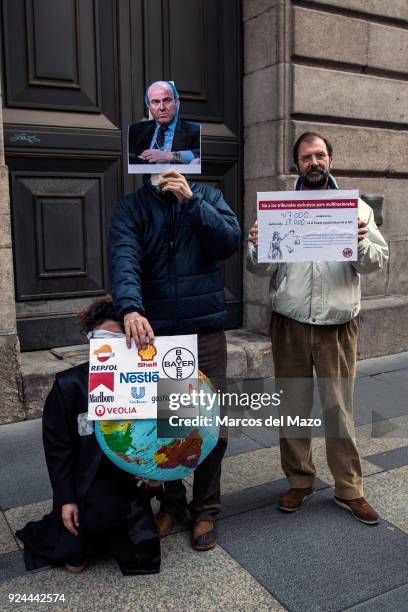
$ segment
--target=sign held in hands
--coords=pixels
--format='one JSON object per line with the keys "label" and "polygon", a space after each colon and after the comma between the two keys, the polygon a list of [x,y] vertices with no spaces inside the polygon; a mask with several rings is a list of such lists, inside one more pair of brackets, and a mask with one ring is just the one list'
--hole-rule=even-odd
{"label": "sign held in hands", "polygon": [[158,396],[157,385],[159,380],[177,381],[181,392],[191,392],[198,378],[197,335],[156,337],[154,344],[147,344],[137,348],[133,340],[131,348],[127,348],[125,338],[90,339],[88,414],[88,419],[92,420],[157,419],[157,406],[163,399]]}
{"label": "sign held in hands", "polygon": [[315,191],[259,192],[257,196],[257,215],[259,236],[258,241],[258,263],[298,262],[303,261],[357,261],[358,209],[358,190],[320,190]]}

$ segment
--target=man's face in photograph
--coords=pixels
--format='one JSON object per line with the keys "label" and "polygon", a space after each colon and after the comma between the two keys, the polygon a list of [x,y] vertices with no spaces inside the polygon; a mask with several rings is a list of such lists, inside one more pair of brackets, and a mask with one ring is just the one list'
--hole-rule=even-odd
{"label": "man's face in photograph", "polygon": [[176,115],[180,104],[179,99],[175,99],[174,94],[171,88],[160,85],[154,85],[149,88],[148,92],[149,108],[153,117],[159,125],[163,125],[170,124]]}

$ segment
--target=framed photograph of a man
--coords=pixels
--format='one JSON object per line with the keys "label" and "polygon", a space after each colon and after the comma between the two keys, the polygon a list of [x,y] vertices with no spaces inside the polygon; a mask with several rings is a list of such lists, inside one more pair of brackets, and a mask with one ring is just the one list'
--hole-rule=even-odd
{"label": "framed photograph of a man", "polygon": [[179,118],[180,100],[178,92],[174,84],[170,81],[156,81],[148,86],[145,96],[145,102],[152,118],[128,126],[128,173],[160,173],[166,170],[171,169],[188,174],[201,174],[201,124],[190,122]]}

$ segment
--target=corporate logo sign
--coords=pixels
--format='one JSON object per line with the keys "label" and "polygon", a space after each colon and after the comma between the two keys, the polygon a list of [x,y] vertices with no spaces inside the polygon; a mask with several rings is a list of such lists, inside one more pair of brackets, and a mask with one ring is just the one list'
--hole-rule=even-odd
{"label": "corporate logo sign", "polygon": [[177,381],[186,388],[181,390],[187,392],[191,385],[190,379],[198,379],[197,335],[182,335],[184,336],[156,337],[154,344],[147,344],[137,348],[133,342],[129,350],[124,338],[100,339],[90,339],[89,385],[88,396],[88,420],[146,419],[157,419],[157,385],[160,380]]}
{"label": "corporate logo sign", "polygon": [[145,400],[146,389],[147,388],[140,386],[142,387],[131,387],[131,398],[130,403],[143,404],[147,402],[146,398]]}
{"label": "corporate logo sign", "polygon": [[184,380],[193,376],[196,368],[196,358],[192,351],[184,347],[177,347],[169,350],[163,358],[162,363],[163,370],[168,378],[175,380]]}
{"label": "corporate logo sign", "polygon": [[108,361],[111,357],[114,357],[114,354],[110,345],[108,344],[102,344],[104,345],[98,347],[94,352],[98,361],[103,363],[104,362]]}

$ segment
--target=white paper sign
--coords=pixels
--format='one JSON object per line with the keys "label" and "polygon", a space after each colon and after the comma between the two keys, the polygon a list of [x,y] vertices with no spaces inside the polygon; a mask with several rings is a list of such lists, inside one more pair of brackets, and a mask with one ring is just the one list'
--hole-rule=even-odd
{"label": "white paper sign", "polygon": [[257,196],[258,244],[258,263],[268,263],[311,261],[357,261],[358,205],[358,190],[317,190],[315,191],[259,192]]}
{"label": "white paper sign", "polygon": [[191,392],[198,375],[197,335],[183,335],[156,337],[154,343],[137,348],[132,339],[132,347],[128,349],[124,338],[90,339],[88,403],[88,420],[157,419],[157,403],[160,399],[157,394],[157,384],[160,379],[179,381],[181,392]]}

